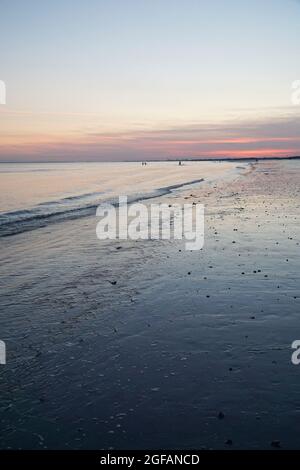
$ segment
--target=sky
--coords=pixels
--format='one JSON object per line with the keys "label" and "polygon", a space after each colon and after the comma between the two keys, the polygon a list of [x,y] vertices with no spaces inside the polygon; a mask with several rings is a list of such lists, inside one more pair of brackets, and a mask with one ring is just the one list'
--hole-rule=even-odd
{"label": "sky", "polygon": [[171,158],[273,156],[300,155],[300,104],[292,102],[292,83],[300,78],[299,48],[300,0],[87,0],[0,0],[0,79],[6,84],[6,105],[0,105],[0,161],[105,161]]}

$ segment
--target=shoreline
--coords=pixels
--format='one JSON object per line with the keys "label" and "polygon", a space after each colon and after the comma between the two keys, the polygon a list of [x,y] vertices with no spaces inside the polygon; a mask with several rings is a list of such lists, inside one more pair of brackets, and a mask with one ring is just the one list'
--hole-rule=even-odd
{"label": "shoreline", "polygon": [[3,164],[21,164],[25,163],[36,164],[46,163],[47,164],[51,163],[56,164],[61,164],[88,163],[107,163],[111,164],[126,163],[136,163],[149,162],[153,163],[157,162],[176,162],[180,161],[185,162],[242,162],[265,161],[299,160],[300,156],[296,155],[297,156],[278,157],[274,156],[268,157],[216,157],[207,158],[195,157],[180,157],[157,159],[133,160],[114,160],[113,162],[108,160],[78,160],[74,161],[66,160],[65,161],[60,159],[59,161],[53,160],[26,160],[22,161],[18,160],[14,161],[11,160],[7,161],[0,161],[0,165]]}
{"label": "shoreline", "polygon": [[299,369],[291,364],[291,342],[297,338],[300,296],[299,245],[299,173],[295,163],[257,163],[231,179],[200,183],[197,189],[176,192],[160,197],[162,202],[203,202],[206,208],[206,228],[204,249],[198,252],[185,251],[182,241],[117,241],[101,243],[94,237],[95,217],[48,227],[5,240],[6,263],[1,258],[1,280],[6,289],[2,297],[1,338],[7,343],[8,359],[6,367],[0,370],[2,386],[0,412],[2,420],[2,448],[57,449],[144,449],[211,449],[234,449],[269,449],[276,440],[282,448],[297,448]]}
{"label": "shoreline", "polygon": [[[121,187],[118,194],[118,186],[113,190],[109,188],[100,193],[101,185],[92,192],[72,195],[61,194],[60,199],[49,200],[45,200],[41,203],[37,203],[31,207],[16,208],[15,210],[0,212],[0,238],[13,236],[25,232],[27,232],[56,223],[60,223],[70,219],[75,220],[82,217],[87,217],[94,214],[97,207],[102,204],[108,203],[118,207],[119,195],[127,195],[129,203],[141,202],[166,195],[175,191],[179,191],[184,190],[185,186],[191,187],[203,182],[207,178],[217,179],[220,174],[213,175],[212,168],[198,166],[195,174],[192,168],[179,169],[166,163],[164,168],[160,170],[159,166],[154,166],[149,173],[148,169],[142,171],[136,177],[136,179],[143,178],[146,182],[139,189],[134,184]],[[157,176],[151,172],[159,170],[163,174],[168,172],[171,168],[173,173],[170,177],[166,177],[166,182],[162,177],[161,181],[156,181]],[[219,173],[224,174],[238,171],[237,167],[233,165],[229,167],[225,166]],[[100,172],[99,176],[100,180],[102,176]],[[163,185],[168,181],[168,184]]]}

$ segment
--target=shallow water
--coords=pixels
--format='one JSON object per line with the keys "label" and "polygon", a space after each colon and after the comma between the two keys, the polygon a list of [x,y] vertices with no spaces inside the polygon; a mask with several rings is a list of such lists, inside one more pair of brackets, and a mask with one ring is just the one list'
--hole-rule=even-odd
{"label": "shallow water", "polygon": [[201,162],[189,162],[179,167],[177,162],[152,162],[143,167],[140,163],[70,163],[66,164],[48,163],[0,164],[0,237],[11,235],[38,228],[70,218],[74,219],[93,214],[97,206],[104,202],[116,204],[120,195],[127,196],[132,201],[155,195],[161,195],[180,188],[180,186],[204,180],[212,181],[237,171],[235,163]]}
{"label": "shallow water", "polygon": [[194,201],[205,202],[206,212],[205,246],[200,252],[185,252],[183,242],[154,241],[142,242],[106,242],[95,239],[95,217],[82,218],[48,226],[1,240],[1,338],[7,342],[8,364],[0,369],[1,393],[1,448],[226,448],[228,440],[232,440],[232,448],[270,448],[272,441],[280,441],[281,448],[299,448],[298,424],[299,416],[300,368],[291,364],[291,342],[299,337],[299,208],[299,164],[295,162],[261,162],[230,178],[195,185],[192,191],[178,191],[159,198],[167,202]]}

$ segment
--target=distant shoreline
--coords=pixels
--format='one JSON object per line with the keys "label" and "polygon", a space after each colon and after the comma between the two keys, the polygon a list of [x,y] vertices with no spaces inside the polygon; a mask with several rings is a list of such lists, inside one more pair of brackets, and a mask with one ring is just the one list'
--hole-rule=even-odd
{"label": "distant shoreline", "polygon": [[239,161],[237,162],[245,161],[247,162],[252,161],[279,160],[291,160],[300,159],[300,156],[290,156],[288,157],[235,157],[213,158],[196,158],[174,159],[166,160],[169,161],[219,161],[217,162],[224,161],[226,162],[231,161]]}
{"label": "distant shoreline", "polygon": [[18,161],[0,161],[0,164],[17,164],[32,163],[36,164],[43,163],[59,163],[57,164],[64,163],[62,164],[71,163],[140,163],[145,161],[153,163],[158,162],[201,162],[199,161],[208,162],[248,162],[277,160],[299,160],[300,156],[296,156],[278,157],[272,156],[274,157],[230,157],[208,158],[202,157],[194,158],[190,157],[176,158],[154,159],[138,160],[115,160],[111,161],[105,160],[78,160],[74,161],[64,160],[54,160],[34,161],[30,160]]}

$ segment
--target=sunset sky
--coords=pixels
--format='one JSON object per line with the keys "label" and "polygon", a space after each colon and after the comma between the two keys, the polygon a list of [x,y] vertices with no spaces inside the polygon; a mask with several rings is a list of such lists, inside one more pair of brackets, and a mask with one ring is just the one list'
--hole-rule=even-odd
{"label": "sunset sky", "polygon": [[155,159],[177,157],[264,156],[300,155],[300,107],[291,103],[291,84],[300,77],[299,52],[300,0],[101,0],[53,0],[49,2],[34,0],[0,0],[0,79],[6,83],[7,105],[0,105],[0,161],[53,161]]}

